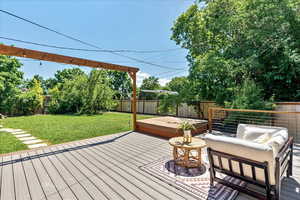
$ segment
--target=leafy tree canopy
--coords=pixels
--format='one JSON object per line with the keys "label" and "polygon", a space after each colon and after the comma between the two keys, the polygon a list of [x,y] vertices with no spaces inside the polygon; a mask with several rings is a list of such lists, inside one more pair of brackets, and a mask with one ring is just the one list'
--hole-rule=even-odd
{"label": "leafy tree canopy", "polygon": [[[155,90],[161,89],[161,85],[159,83],[159,78],[152,76],[149,77],[144,79],[140,88],[140,90]],[[151,100],[155,99],[159,96],[158,95],[154,93],[150,93],[142,92],[140,91],[140,99],[144,99]]]}
{"label": "leafy tree canopy", "polygon": [[187,77],[175,77],[171,79],[171,81],[166,84],[166,89],[171,90],[169,91],[174,91],[179,93],[184,90],[187,86],[188,85],[188,81]]}
{"label": "leafy tree canopy", "polygon": [[82,69],[78,68],[72,68],[68,69],[58,70],[55,74],[55,76],[54,74],[57,84],[62,83],[63,83],[68,80],[72,80],[79,76],[83,76],[86,75]]}
{"label": "leafy tree canopy", "polygon": [[110,79],[110,85],[113,90],[116,91],[114,99],[121,99],[130,97],[130,93],[132,92],[131,80],[128,74],[129,73],[123,72],[112,70],[111,70],[107,72],[107,73]]}
{"label": "leafy tree canopy", "polygon": [[264,99],[268,99],[272,96],[277,100],[295,100],[300,99],[300,22],[299,1],[295,0],[208,0],[199,2],[205,3],[203,7],[198,4],[194,4],[188,10],[178,17],[172,29],[173,33],[172,38],[176,43],[189,50],[187,58],[190,64],[190,70],[189,79],[191,83],[193,95],[197,100],[201,99],[214,100],[223,105],[225,101],[231,101],[236,93],[237,87],[243,84],[244,80],[248,78],[254,81],[262,91],[262,95]]}
{"label": "leafy tree canopy", "polygon": [[113,99],[114,92],[109,86],[109,81],[108,75],[106,71],[98,70],[94,70],[90,72],[89,76],[83,75],[79,75],[74,77],[74,79],[66,80],[64,84],[60,85],[60,88],[57,86],[50,90],[51,100],[49,104],[49,111],[52,113],[71,113],[90,114],[94,114],[99,113],[102,111],[108,110],[115,106]]}
{"label": "leafy tree canopy", "polygon": [[151,76],[149,77],[144,79],[140,88],[142,89],[151,90],[156,90],[161,88],[160,84],[159,83],[159,79],[157,77]]}
{"label": "leafy tree canopy", "polygon": [[38,80],[37,79],[33,79],[32,82],[32,84],[30,88],[28,88],[28,90],[21,93],[17,96],[17,103],[13,106],[14,108],[14,115],[28,115],[37,113],[40,109],[42,109],[44,101],[44,98],[43,93],[44,95],[43,89],[41,86],[41,82]]}
{"label": "leafy tree canopy", "polygon": [[0,55],[0,113],[4,113],[9,114],[12,112],[12,106],[15,102],[16,95],[20,92],[19,87],[19,86],[22,82],[23,74],[20,70],[21,64],[17,59],[6,56]]}

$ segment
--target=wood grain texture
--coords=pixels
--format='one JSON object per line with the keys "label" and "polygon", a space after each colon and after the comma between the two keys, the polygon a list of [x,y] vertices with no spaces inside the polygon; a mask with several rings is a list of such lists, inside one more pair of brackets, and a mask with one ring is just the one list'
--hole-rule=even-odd
{"label": "wood grain texture", "polygon": [[21,48],[0,44],[0,54],[11,56],[15,56],[20,57],[29,58],[48,61],[75,65],[92,67],[93,68],[101,68],[105,69],[122,71],[127,72],[136,72],[140,70],[138,68],[130,67],[102,62],[90,60],[79,58],[67,56],[56,54],[39,51],[22,48]]}
{"label": "wood grain texture", "polygon": [[[194,200],[195,198],[187,193],[167,184],[167,183],[139,169],[142,166],[168,155],[172,156],[172,149],[169,145],[167,140],[149,135],[133,132],[104,136],[60,145],[50,146],[37,151],[26,152],[19,155],[0,157],[0,199],[3,200],[36,199],[95,199],[133,199]],[[292,177],[283,181],[281,195],[281,199],[292,199],[299,200],[300,198],[298,191],[300,178],[300,145],[295,145],[294,154],[294,173]],[[253,198],[241,193],[236,200],[252,200]],[[24,198],[19,197],[24,194]],[[20,185],[24,185],[23,189]]]}

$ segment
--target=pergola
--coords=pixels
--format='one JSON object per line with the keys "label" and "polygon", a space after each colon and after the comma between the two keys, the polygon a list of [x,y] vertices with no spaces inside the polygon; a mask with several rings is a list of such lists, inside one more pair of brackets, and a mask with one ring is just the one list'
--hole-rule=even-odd
{"label": "pergola", "polygon": [[4,55],[20,57],[35,59],[60,63],[76,65],[81,66],[86,66],[94,68],[98,68],[111,70],[115,70],[119,71],[126,72],[128,73],[132,80],[132,87],[133,89],[132,100],[133,130],[136,130],[136,73],[140,70],[137,68],[131,67],[114,64],[96,61],[85,59],[67,56],[56,54],[39,51],[22,48],[0,44],[0,54]]}

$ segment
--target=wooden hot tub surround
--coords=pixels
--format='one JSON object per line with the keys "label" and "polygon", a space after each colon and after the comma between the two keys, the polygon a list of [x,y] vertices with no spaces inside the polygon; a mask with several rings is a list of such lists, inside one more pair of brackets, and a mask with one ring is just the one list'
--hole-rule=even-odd
{"label": "wooden hot tub surround", "polygon": [[183,135],[183,131],[177,128],[181,122],[186,121],[194,125],[195,129],[195,130],[192,131],[192,135],[200,134],[206,132],[208,128],[208,122],[205,120],[189,119],[185,118],[171,117],[159,117],[155,118],[141,120],[138,120],[137,123],[136,129],[138,132],[150,134],[166,138],[178,137]]}

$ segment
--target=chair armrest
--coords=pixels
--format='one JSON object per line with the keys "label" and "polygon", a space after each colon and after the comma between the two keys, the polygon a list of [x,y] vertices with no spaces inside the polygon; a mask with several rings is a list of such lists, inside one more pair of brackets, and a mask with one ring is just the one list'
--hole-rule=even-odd
{"label": "chair armrest", "polygon": [[286,152],[289,148],[292,148],[293,144],[294,137],[293,139],[293,137],[289,137],[289,138],[285,144],[285,145],[281,147],[283,148],[281,148],[276,156],[276,159],[279,159],[283,157]]}

